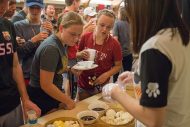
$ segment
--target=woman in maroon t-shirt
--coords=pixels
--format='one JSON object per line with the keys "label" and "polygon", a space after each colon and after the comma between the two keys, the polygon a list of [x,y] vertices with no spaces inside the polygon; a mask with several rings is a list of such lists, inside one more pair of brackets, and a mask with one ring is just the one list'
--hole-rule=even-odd
{"label": "woman in maroon t-shirt", "polygon": [[[79,76],[78,80],[79,90],[79,99],[81,100],[93,95],[101,91],[101,86],[108,82],[111,76],[120,71],[120,70],[122,66],[122,56],[120,44],[110,35],[110,31],[113,27],[115,19],[115,16],[113,12],[109,10],[105,9],[101,11],[100,11],[97,16],[96,27],[94,32],[84,34],[81,38],[81,40],[79,44],[79,49],[77,53],[77,57],[83,58],[84,60],[88,59],[89,55],[86,49],[90,48],[96,50],[95,64],[99,65],[98,66],[97,68],[89,70],[83,71],[83,73]],[[97,87],[98,85],[100,89],[96,89]]]}

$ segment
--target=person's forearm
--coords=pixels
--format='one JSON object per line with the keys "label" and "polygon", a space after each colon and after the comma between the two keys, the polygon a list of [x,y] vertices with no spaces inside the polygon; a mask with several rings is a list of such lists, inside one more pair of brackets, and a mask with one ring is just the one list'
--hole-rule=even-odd
{"label": "person's forearm", "polygon": [[80,52],[78,51],[77,50],[76,57],[80,59],[82,58],[82,57]]}
{"label": "person's forearm", "polygon": [[26,89],[26,87],[24,81],[22,70],[20,64],[18,63],[18,59],[17,55],[14,55],[13,71],[13,78],[17,84],[18,89],[22,100],[24,101],[28,99],[29,99]]}
{"label": "person's forearm", "polygon": [[115,66],[110,69],[110,70],[106,72],[109,77],[110,77],[119,72],[122,66],[120,65],[115,65]]}
{"label": "person's forearm", "polygon": [[120,88],[116,88],[112,94],[112,97],[116,100],[131,114],[138,120],[145,124],[146,126],[151,127],[161,127],[163,123],[164,118],[163,117],[164,112],[162,110],[164,109],[158,108],[148,108],[144,107],[139,104],[139,100],[137,100],[133,98],[124,92],[125,91],[117,90]]}
{"label": "person's forearm", "polygon": [[44,91],[46,93],[53,98],[60,102],[65,103],[66,103],[71,101],[71,98],[69,97],[61,91],[60,92],[60,88],[59,90],[54,84],[47,84],[43,87],[42,85],[41,87]]}

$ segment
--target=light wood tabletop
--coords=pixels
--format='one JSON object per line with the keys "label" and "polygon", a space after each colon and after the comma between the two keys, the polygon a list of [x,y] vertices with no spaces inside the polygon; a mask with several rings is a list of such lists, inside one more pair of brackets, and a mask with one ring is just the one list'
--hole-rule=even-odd
{"label": "light wood tabletop", "polygon": [[[77,114],[78,113],[84,110],[88,110],[88,105],[91,103],[101,101],[105,101],[102,98],[101,94],[96,94],[98,95],[95,95],[79,102],[77,103],[75,108],[71,110],[59,110],[44,116],[39,118],[38,121],[38,122],[41,126],[42,127],[49,121],[56,118],[63,117],[69,117],[76,118]],[[115,126],[108,125],[104,123],[101,120],[97,120],[94,124],[86,125],[83,126],[86,127],[117,127]],[[133,86],[131,85],[126,88],[126,92],[133,97],[135,97],[134,90]],[[111,108],[119,108],[123,109],[120,104],[116,103],[112,103],[106,102],[110,107]],[[134,119],[133,121],[129,122],[125,127],[134,127],[135,125]],[[22,125],[24,126],[20,126],[23,127],[28,127],[28,125]],[[123,127],[125,126],[116,126],[119,127]]]}

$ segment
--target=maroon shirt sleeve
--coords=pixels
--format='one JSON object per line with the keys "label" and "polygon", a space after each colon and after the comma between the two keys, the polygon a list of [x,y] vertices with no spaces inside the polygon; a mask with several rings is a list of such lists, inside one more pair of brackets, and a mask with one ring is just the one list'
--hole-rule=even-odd
{"label": "maroon shirt sleeve", "polygon": [[122,61],[123,56],[122,58],[122,52],[121,47],[119,42],[112,38],[113,39],[114,47],[113,49],[114,61]]}
{"label": "maroon shirt sleeve", "polygon": [[82,51],[84,49],[85,39],[85,35],[83,35],[80,40],[78,48],[78,51]]}

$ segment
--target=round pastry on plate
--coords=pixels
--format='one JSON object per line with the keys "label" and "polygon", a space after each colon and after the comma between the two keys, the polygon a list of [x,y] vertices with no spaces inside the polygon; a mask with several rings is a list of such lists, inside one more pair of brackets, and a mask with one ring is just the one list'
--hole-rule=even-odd
{"label": "round pastry on plate", "polygon": [[129,123],[133,120],[133,118],[129,113],[124,111],[121,109],[108,109],[105,114],[105,115],[100,118],[104,123],[111,125],[117,125],[115,126],[120,125],[125,125]]}

